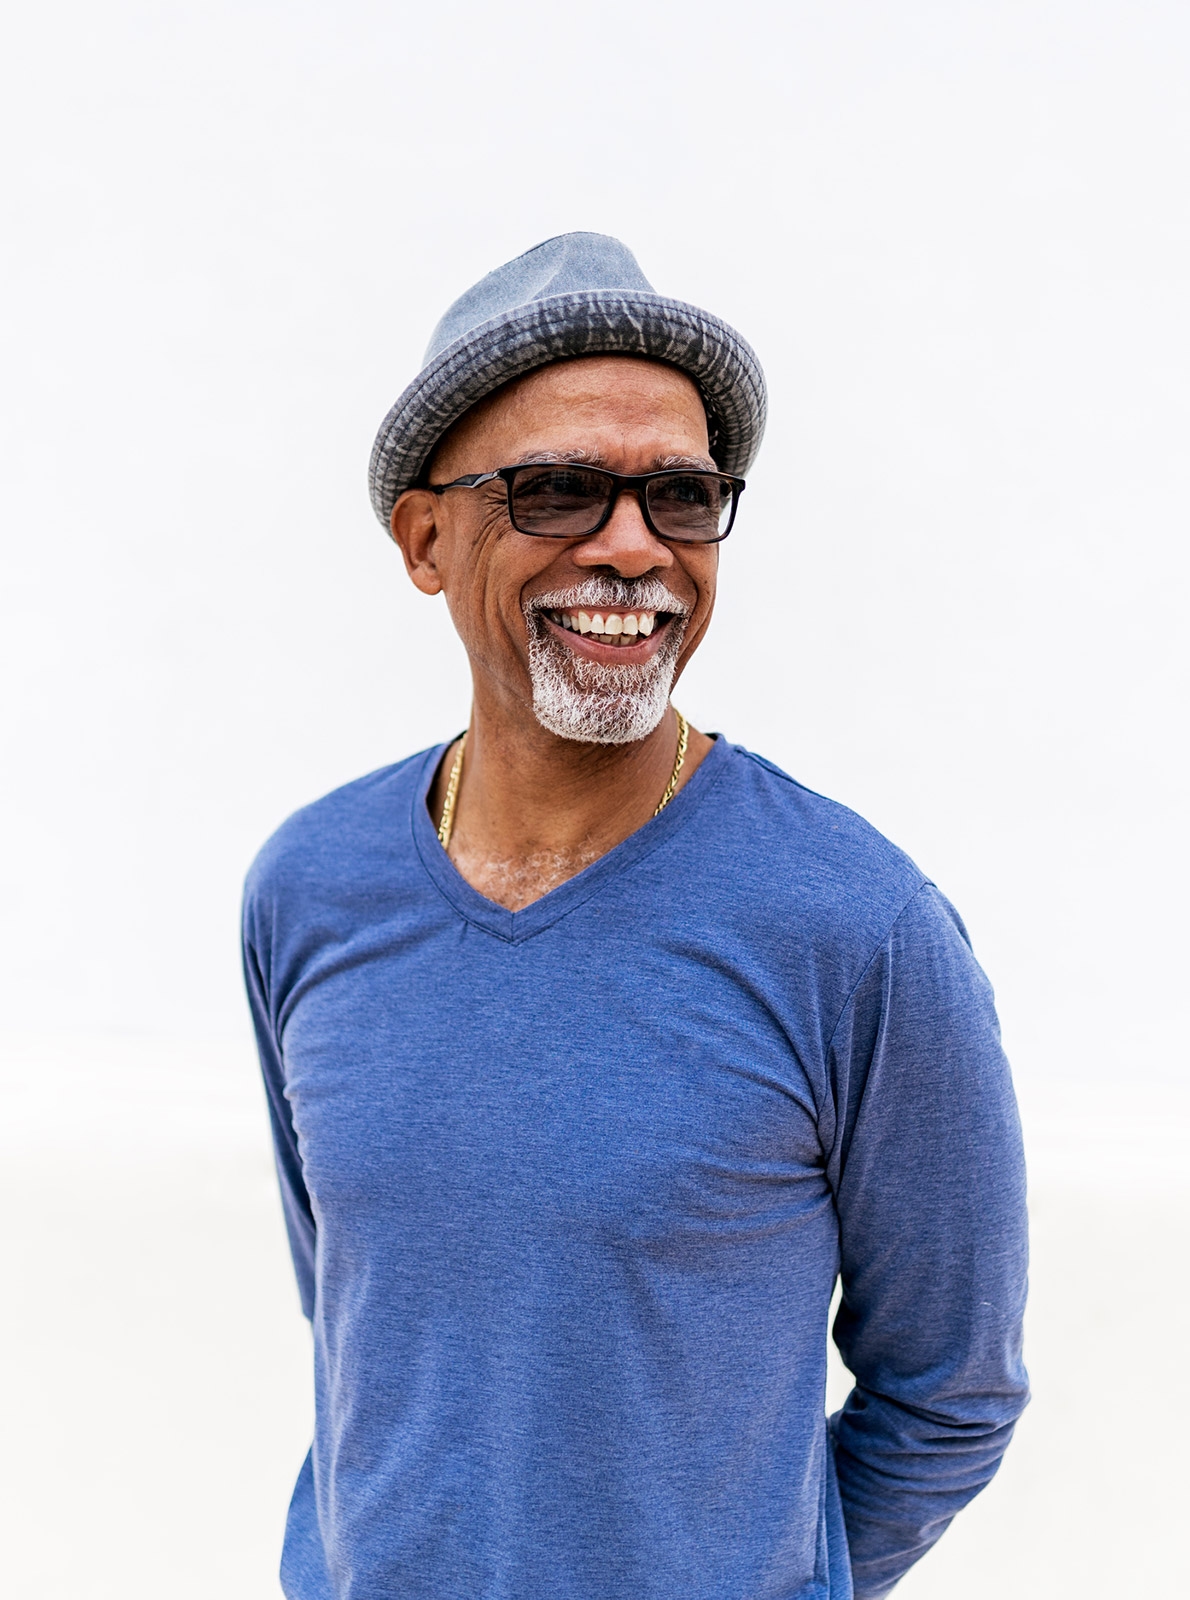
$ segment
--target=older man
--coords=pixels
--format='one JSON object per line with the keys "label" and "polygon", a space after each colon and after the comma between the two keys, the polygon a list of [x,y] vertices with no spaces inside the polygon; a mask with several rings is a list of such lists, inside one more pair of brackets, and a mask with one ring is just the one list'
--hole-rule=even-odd
{"label": "older man", "polygon": [[[1027,1395],[1019,1348],[1026,1257],[1018,1123],[989,990],[954,911],[912,863],[859,819],[748,752],[688,727],[668,695],[711,620],[718,563],[763,426],[765,389],[755,355],[719,318],[656,294],[616,241],[582,234],[551,240],[489,276],[446,313],[422,371],[386,418],[372,458],[372,500],[421,591],[444,594],[471,664],[475,700],[464,736],[344,787],[290,819],[257,858],[245,900],[246,967],[297,1274],[316,1342],[316,1432],[291,1507],[281,1578],[289,1600],[868,1600],[884,1594],[993,1474]],[[824,1417],[826,1322],[837,1277],[843,1292],[833,1334],[856,1384],[840,1413]]]}

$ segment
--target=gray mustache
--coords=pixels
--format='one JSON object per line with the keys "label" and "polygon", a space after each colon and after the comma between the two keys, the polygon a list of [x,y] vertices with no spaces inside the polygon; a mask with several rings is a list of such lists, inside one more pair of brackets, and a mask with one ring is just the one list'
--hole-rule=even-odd
{"label": "gray mustache", "polygon": [[651,576],[637,580],[593,576],[588,579],[564,589],[534,596],[524,603],[525,615],[577,606],[586,608],[611,607],[635,608],[670,613],[685,617],[690,613],[691,607],[673,594],[663,582]]}

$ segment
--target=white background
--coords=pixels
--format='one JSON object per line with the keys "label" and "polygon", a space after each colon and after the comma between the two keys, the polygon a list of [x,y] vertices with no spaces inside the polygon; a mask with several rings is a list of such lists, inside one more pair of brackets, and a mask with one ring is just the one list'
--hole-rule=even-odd
{"label": "white background", "polygon": [[446,304],[488,269],[555,232],[588,227],[624,238],[657,288],[714,308],[755,344],[771,380],[770,431],[723,559],[719,618],[676,698],[697,725],[723,731],[860,811],[910,851],[958,905],[996,985],[1031,1142],[1037,1251],[1029,1354],[1038,1395],[1000,1478],[903,1588],[908,1597],[1172,1594],[1188,1575],[1173,1525],[1189,1485],[1170,1434],[1184,1405],[1187,1225],[1182,742],[1190,417],[1190,11],[1176,0],[561,4],[71,3],[10,15],[0,65],[3,157],[3,736],[4,1230],[13,1306],[0,1327],[9,1418],[0,1583],[22,1597],[273,1597],[280,1516],[308,1431],[307,1352],[285,1263],[238,981],[238,884],[257,846],[289,811],[334,785],[453,733],[467,720],[466,666],[441,604],[415,594],[368,507],[364,477],[372,438]]}

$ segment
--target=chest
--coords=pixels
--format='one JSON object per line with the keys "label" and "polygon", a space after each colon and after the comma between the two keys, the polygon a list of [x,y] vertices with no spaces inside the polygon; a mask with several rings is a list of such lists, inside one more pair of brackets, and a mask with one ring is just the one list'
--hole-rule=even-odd
{"label": "chest", "polygon": [[440,1232],[601,1238],[683,1250],[724,1234],[761,1235],[820,1208],[827,1198],[812,1082],[788,1028],[764,994],[716,955],[680,941],[642,941],[628,927],[587,950],[580,939],[542,935],[517,946],[458,925],[411,945],[375,939],[311,962],[286,1017],[282,1037],[286,1082],[307,1183],[321,1230],[364,1225],[370,1217],[424,1237]]}
{"label": "chest", "polygon": [[487,900],[510,910],[518,910],[543,898],[561,884],[579,875],[605,852],[599,845],[567,851],[535,851],[507,858],[484,847],[461,828],[452,843],[451,853],[454,864],[467,883]]}

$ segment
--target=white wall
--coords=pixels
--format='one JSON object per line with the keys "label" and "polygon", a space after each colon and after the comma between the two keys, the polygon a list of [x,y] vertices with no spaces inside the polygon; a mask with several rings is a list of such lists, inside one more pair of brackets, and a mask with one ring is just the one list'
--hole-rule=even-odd
{"label": "white wall", "polygon": [[622,235],[659,288],[703,302],[734,320],[761,352],[772,382],[772,425],[724,563],[722,616],[679,697],[686,709],[862,811],[912,851],[958,902],[999,987],[1014,1055],[1031,1071],[1163,1069],[1171,1047],[1164,1012],[1183,920],[1170,882],[1179,829],[1177,640],[1185,609],[1190,233],[1186,178],[1190,12],[1177,3],[947,3],[488,5],[130,4],[23,7],[3,72],[4,145],[12,160],[4,321],[5,421],[15,446],[0,489],[6,542],[5,939],[10,1026],[223,1031],[242,1025],[234,943],[239,879],[258,843],[290,809],[337,783],[446,735],[466,719],[465,668],[441,608],[411,591],[365,500],[365,463],[378,420],[410,376],[439,311],[484,270],[553,232],[583,226]]}
{"label": "white wall", "polygon": [[[755,343],[771,379],[771,429],[723,562],[721,616],[676,698],[684,710],[859,810],[911,851],[959,905],[995,983],[1028,1111],[1128,1119],[1142,1168],[1147,1130],[1184,1107],[1184,1038],[1177,995],[1185,964],[1183,697],[1189,479],[1190,11],[1176,0],[795,0],[791,3],[414,4],[48,0],[9,16],[0,64],[5,289],[0,299],[3,563],[0,630],[4,687],[0,965],[13,1080],[28,1091],[30,1160],[68,1195],[76,1166],[46,1131],[80,1061],[101,1091],[120,1037],[188,1081],[220,1053],[241,1061],[245,1031],[236,942],[239,881],[258,844],[291,809],[340,782],[450,734],[467,718],[466,668],[441,606],[415,594],[368,508],[364,475],[373,434],[447,303],[487,269],[554,232],[589,227],[623,237],[657,287],[722,312]],[[1075,1141],[1073,1168],[1111,1200],[1112,1142]],[[30,1259],[59,1247],[31,1221]],[[147,1109],[142,1154],[160,1143]]]}

